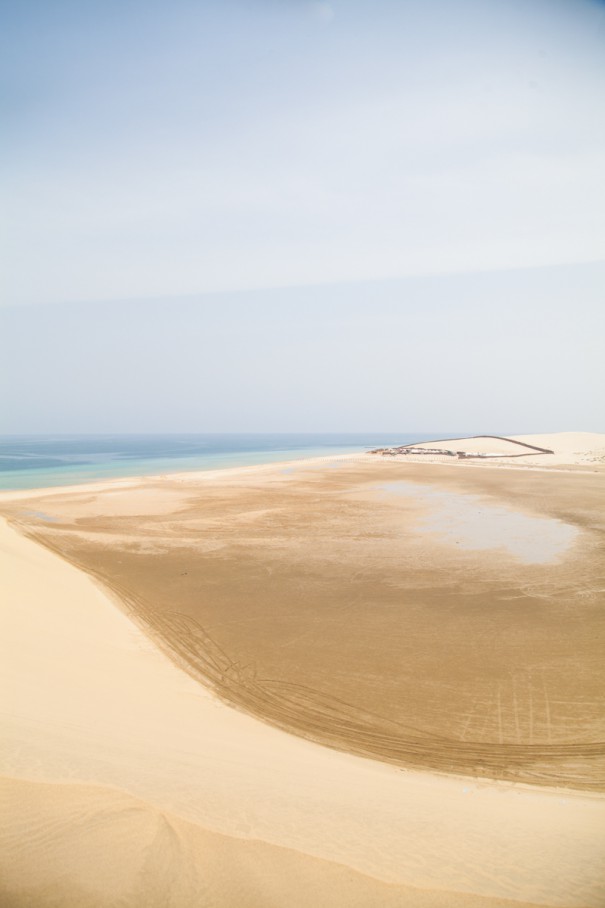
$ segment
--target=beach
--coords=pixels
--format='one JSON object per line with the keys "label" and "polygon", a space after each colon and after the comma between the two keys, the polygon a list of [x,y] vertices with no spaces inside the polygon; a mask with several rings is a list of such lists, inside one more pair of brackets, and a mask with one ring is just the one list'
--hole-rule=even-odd
{"label": "beach", "polygon": [[605,494],[605,437],[579,433],[524,438],[555,453],[507,459],[484,443],[489,460],[451,462],[441,455],[347,455],[202,473],[184,473],[0,495],[3,600],[2,873],[5,900],[11,905],[222,905],[497,906],[526,904],[596,908],[605,901],[605,730],[602,646],[603,548],[600,532]]}

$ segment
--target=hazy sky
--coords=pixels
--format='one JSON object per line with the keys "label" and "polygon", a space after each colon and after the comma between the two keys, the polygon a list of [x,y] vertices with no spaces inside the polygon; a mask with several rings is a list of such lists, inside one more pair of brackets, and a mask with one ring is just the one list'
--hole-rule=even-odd
{"label": "hazy sky", "polygon": [[[598,336],[604,270],[593,263],[605,259],[605,4],[594,0],[216,0],[0,0],[0,75],[2,90],[2,263],[4,431],[323,430],[474,428],[489,416],[489,428],[550,428],[600,428]],[[442,368],[435,374],[417,374],[430,362]]]}
{"label": "hazy sky", "polygon": [[605,286],[605,263],[462,275],[215,295],[190,299],[11,307],[3,310],[5,432],[374,431],[496,433],[572,430],[605,431],[603,399],[605,312],[600,288]]}

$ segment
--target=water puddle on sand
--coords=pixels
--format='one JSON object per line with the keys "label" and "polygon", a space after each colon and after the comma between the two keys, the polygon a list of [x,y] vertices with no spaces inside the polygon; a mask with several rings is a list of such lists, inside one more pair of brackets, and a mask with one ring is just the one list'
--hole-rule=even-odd
{"label": "water puddle on sand", "polygon": [[425,503],[429,513],[420,519],[416,527],[419,531],[433,533],[450,543],[466,550],[504,549],[510,554],[527,564],[541,564],[551,562],[564,556],[578,536],[578,529],[557,519],[535,516],[521,513],[507,507],[488,504],[478,496],[440,491],[404,481],[382,484],[381,489],[387,492],[412,498],[417,502]]}
{"label": "water puddle on sand", "polygon": [[48,514],[42,511],[36,510],[25,510],[21,512],[23,516],[34,517],[45,522],[58,522],[59,518]]}

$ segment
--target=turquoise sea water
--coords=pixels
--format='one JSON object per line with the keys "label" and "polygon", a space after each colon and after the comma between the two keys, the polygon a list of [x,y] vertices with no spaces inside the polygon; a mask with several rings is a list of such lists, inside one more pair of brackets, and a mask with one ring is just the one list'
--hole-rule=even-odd
{"label": "turquoise sea water", "polygon": [[353,434],[216,434],[176,435],[0,436],[0,489],[23,489],[76,484],[102,479],[185,471],[224,468],[367,450],[376,447],[414,442],[417,436],[404,433],[396,434],[357,433]]}

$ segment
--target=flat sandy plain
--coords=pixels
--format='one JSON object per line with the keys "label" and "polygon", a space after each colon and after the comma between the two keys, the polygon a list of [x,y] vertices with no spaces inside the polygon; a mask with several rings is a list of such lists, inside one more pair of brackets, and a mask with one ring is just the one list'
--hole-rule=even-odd
{"label": "flat sandy plain", "polygon": [[6,517],[1,548],[6,569],[6,689],[2,839],[4,891],[10,905],[331,905],[498,905],[502,899],[542,905],[599,906],[605,903],[605,661],[603,657],[605,436],[565,435],[528,438],[556,454],[485,462],[365,455],[3,495],[0,508]]}

